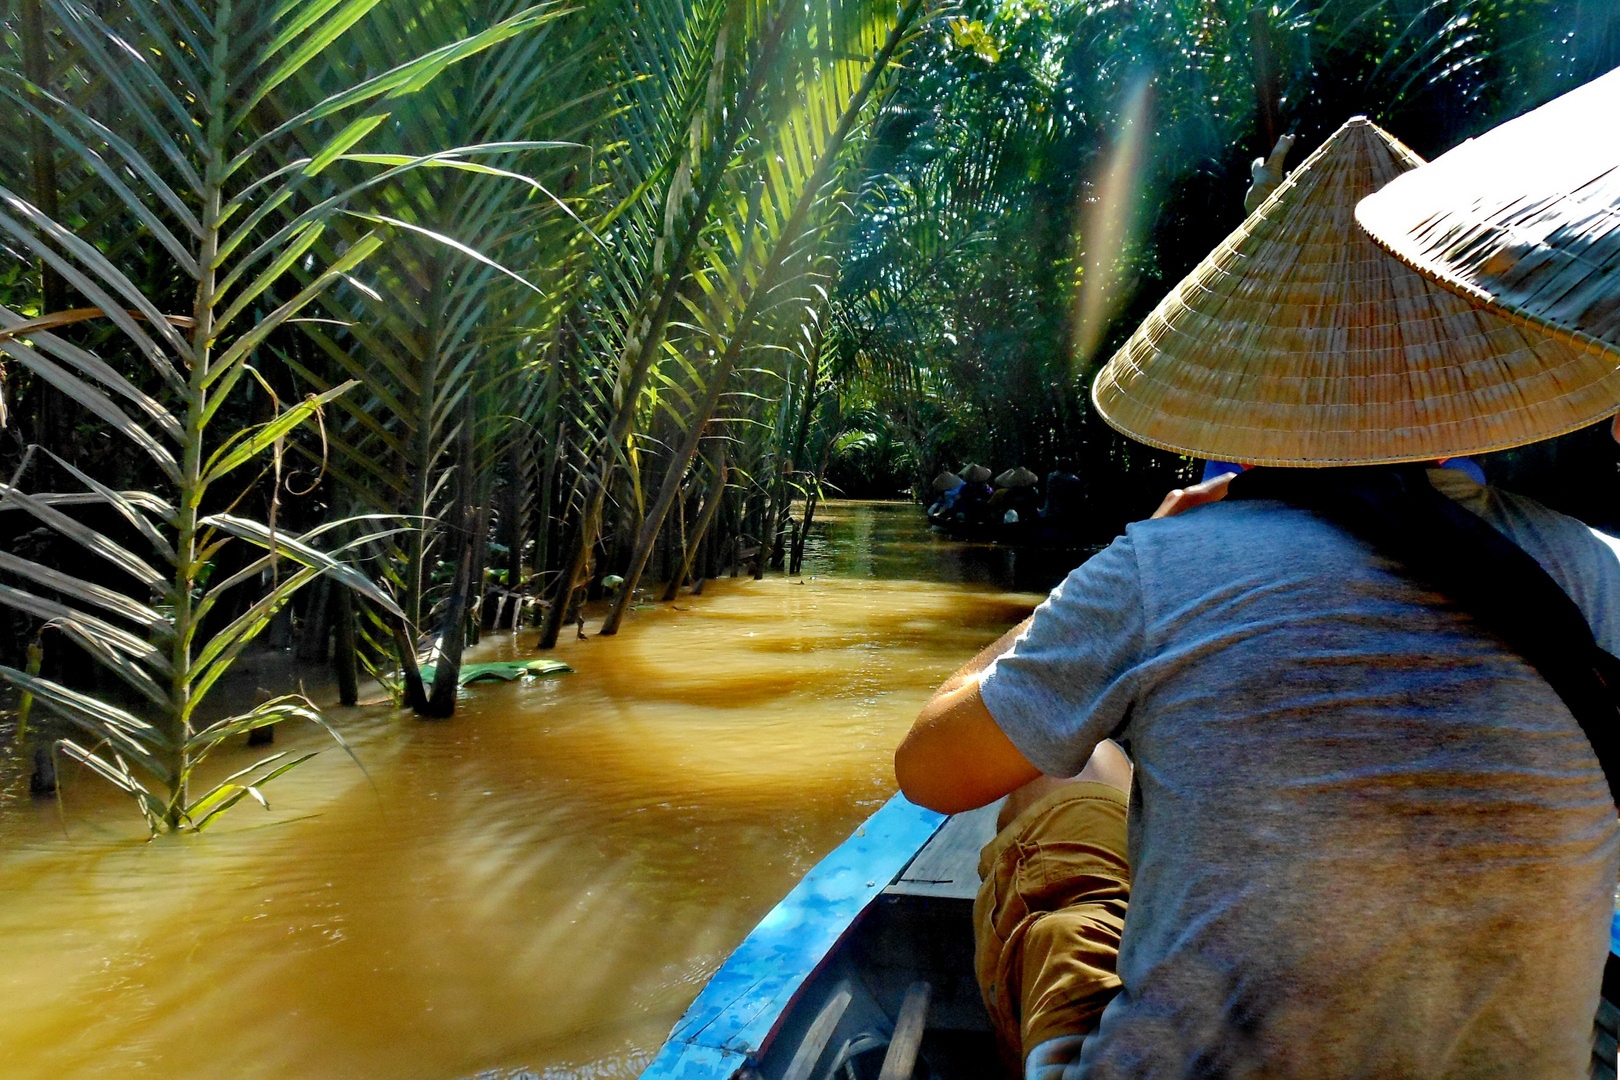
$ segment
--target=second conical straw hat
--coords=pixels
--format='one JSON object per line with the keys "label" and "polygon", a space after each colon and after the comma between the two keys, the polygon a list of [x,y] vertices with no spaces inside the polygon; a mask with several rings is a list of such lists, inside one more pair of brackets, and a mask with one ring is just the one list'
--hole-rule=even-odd
{"label": "second conical straw hat", "polygon": [[1364,201],[1357,208],[1357,221],[1384,247],[1424,275],[1477,304],[1568,340],[1575,347],[1607,352],[1620,364],[1620,122],[1620,72],[1619,68],[1455,148]]}
{"label": "second conical straw hat", "polygon": [[1620,372],[1615,364],[1512,324],[1429,282],[1376,245],[1354,222],[1356,203],[1422,160],[1377,126],[1358,116],[1337,130],[1272,196],[1171,292],[1100,372],[1092,388],[1093,402],[1110,425],[1144,443],[1196,456],[1252,464],[1322,466],[1427,460],[1509,447],[1565,433],[1600,419],[1620,405]]}

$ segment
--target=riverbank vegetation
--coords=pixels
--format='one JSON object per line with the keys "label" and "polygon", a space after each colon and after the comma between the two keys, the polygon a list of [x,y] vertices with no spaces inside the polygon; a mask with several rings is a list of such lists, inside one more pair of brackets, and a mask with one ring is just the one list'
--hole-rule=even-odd
{"label": "riverbank vegetation", "polygon": [[967,460],[1073,472],[1083,484],[1085,544],[1146,509],[1192,464],[1124,442],[1098,422],[1084,396],[1089,373],[1159,296],[1240,220],[1249,161],[1289,130],[1308,148],[1352,113],[1368,113],[1427,156],[1620,63],[1620,19],[1609,4],[1492,0],[1439,4],[1387,0],[1258,6],[1220,2],[939,4],[922,0],[608,0],[586,5],[453,0],[19,0],[7,10],[0,56],[7,134],[0,146],[0,337],[7,416],[0,452],[0,601],[19,613],[0,637],[0,674],[24,694],[34,746],[58,749],[130,793],[156,831],[199,828],[301,759],[273,754],[204,793],[190,790],[196,764],[223,742],[320,714],[292,696],[210,723],[199,706],[239,654],[263,635],[312,664],[332,662],[345,703],[367,671],[420,716],[453,712],[464,649],[483,632],[536,625],[540,650],[579,627],[585,599],[607,601],[600,634],[616,634],[632,609],[724,573],[796,572],[822,494],[895,495]]}
{"label": "riverbank vegetation", "polygon": [[[1420,2],[1365,0],[1262,4],[1167,0],[1159,3],[1002,3],[925,40],[875,137],[869,199],[842,263],[833,316],[849,345],[842,401],[860,450],[835,460],[829,475],[846,490],[884,495],[968,462],[1074,472],[1082,481],[1095,540],[1151,511],[1166,488],[1190,475],[1180,462],[1115,435],[1088,406],[1090,377],[1172,287],[1242,221],[1253,160],[1270,154],[1278,135],[1293,133],[1292,168],[1351,115],[1366,114],[1426,158],[1620,64],[1620,8],[1596,3]],[[1600,443],[1582,480],[1615,496],[1613,460]],[[1587,512],[1614,502],[1592,497]]]}

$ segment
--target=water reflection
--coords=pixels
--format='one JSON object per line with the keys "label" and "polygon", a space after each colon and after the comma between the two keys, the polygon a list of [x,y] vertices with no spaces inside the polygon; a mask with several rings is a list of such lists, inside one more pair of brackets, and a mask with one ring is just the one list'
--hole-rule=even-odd
{"label": "water reflection", "polygon": [[860,578],[913,579],[1041,593],[1047,592],[1095,549],[1015,548],[983,543],[963,543],[918,525],[916,509],[903,503],[834,503],[817,512],[816,520],[830,522],[833,526],[817,536],[815,528],[806,546],[806,574],[822,565],[835,566],[840,574]]}
{"label": "water reflection", "polygon": [[[564,678],[474,688],[451,722],[423,722],[381,707],[333,711],[370,775],[330,752],[276,783],[271,813],[239,812],[205,838],[148,844],[109,790],[68,771],[62,809],[28,800],[17,762],[5,762],[0,850],[0,1074],[18,1080],[127,1076],[277,1078],[634,1077],[704,980],[767,908],[892,790],[890,750],[933,685],[1030,608],[1057,576],[1032,569],[1040,561],[930,536],[913,506],[832,503],[811,540],[804,580],[718,580],[703,597],[637,613],[619,637],[565,643],[559,654],[579,670]],[[529,655],[533,634],[488,640],[478,659]],[[250,760],[238,749],[216,764],[223,772]]]}

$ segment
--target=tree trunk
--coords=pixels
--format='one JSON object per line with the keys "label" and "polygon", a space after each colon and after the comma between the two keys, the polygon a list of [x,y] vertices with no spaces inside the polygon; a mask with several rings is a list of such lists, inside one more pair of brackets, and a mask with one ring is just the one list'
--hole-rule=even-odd
{"label": "tree trunk", "polygon": [[30,794],[37,797],[55,796],[59,788],[53,741],[36,735],[31,741],[32,766],[30,776]]}
{"label": "tree trunk", "polygon": [[467,608],[472,568],[472,542],[464,523],[450,601],[442,623],[443,628],[435,661],[434,682],[423,715],[432,718],[447,718],[453,715],[459,687],[459,678],[466,639]]}
{"label": "tree trunk", "polygon": [[566,506],[562,515],[553,515],[557,476],[568,453],[568,427],[565,419],[558,424],[556,439],[550,450],[542,480],[535,531],[536,549],[532,566],[536,590],[541,590],[549,567],[551,531],[556,517],[566,517]]}
{"label": "tree trunk", "polygon": [[[419,520],[419,524],[409,531],[406,549],[405,594],[403,598],[403,610],[412,627],[421,627],[424,618],[423,603],[429,551],[429,528],[426,520]],[[430,425],[419,422],[420,432],[414,439],[416,446],[416,459],[412,464],[412,512],[426,518],[429,513],[429,500],[432,489],[429,463],[432,459],[432,450]]]}
{"label": "tree trunk", "polygon": [[[74,408],[70,399],[36,376],[30,391],[33,438],[43,446],[72,461],[74,456],[66,445],[72,428]],[[42,213],[53,220],[61,221],[53,141],[43,119],[29,114],[30,156],[34,204]],[[22,0],[21,30],[24,76],[38,87],[49,88],[51,80],[44,12],[42,0]],[[50,314],[68,307],[66,284],[58,272],[41,260],[41,314]],[[46,108],[46,101],[35,98],[36,106]],[[44,469],[53,469],[53,463],[44,462]]]}
{"label": "tree trunk", "polygon": [[298,660],[320,664],[328,659],[330,594],[334,586],[330,578],[322,576],[310,590],[303,631],[299,638],[296,653]]}
{"label": "tree trunk", "polygon": [[836,439],[838,433],[829,433],[819,466],[815,474],[807,497],[805,511],[801,525],[797,532],[793,549],[789,573],[793,575],[801,574],[805,545],[819,497]]}
{"label": "tree trunk", "polygon": [[[664,581],[674,580],[679,584],[682,579],[676,572],[678,561],[683,563],[688,541],[687,532],[688,503],[690,499],[690,488],[677,498],[671,526],[666,529],[665,544],[662,563]],[[676,551],[681,553],[678,557]]]}
{"label": "tree trunk", "polygon": [[1280,100],[1277,69],[1273,52],[1268,8],[1262,5],[1251,8],[1248,15],[1253,53],[1253,79],[1261,138],[1260,155],[1264,156],[1270,154],[1278,138],[1278,115]]}
{"label": "tree trunk", "polygon": [[752,578],[757,581],[764,578],[771,551],[772,539],[776,529],[775,514],[775,499],[770,493],[760,495],[760,504],[757,516],[759,520],[759,531],[756,543],[756,555],[752,568]]}
{"label": "tree trunk", "polygon": [[279,652],[286,650],[292,645],[293,629],[293,613],[291,603],[284,601],[271,618],[264,632],[267,643],[272,650]]}
{"label": "tree trunk", "polygon": [[[818,401],[820,354],[823,336],[822,330],[828,314],[824,308],[821,317],[813,321],[814,337],[811,347],[791,451],[791,461],[804,461],[811,423]],[[825,458],[822,467],[817,473],[811,491],[807,496],[805,517],[793,530],[789,547],[788,572],[794,575],[800,573],[804,544],[813,513],[813,509],[820,478],[825,470]]]}
{"label": "tree trunk", "polygon": [[353,707],[358,701],[358,670],[356,652],[355,614],[352,595],[348,587],[334,584],[331,594],[331,617],[334,633],[333,664],[340,705]]}
{"label": "tree trunk", "polygon": [[724,490],[720,489],[720,509],[716,514],[716,520],[713,527],[707,534],[707,545],[702,557],[702,571],[699,581],[694,587],[694,591],[700,590],[703,580],[715,577],[721,572],[721,554],[725,541],[725,517],[724,513],[725,501]]}
{"label": "tree trunk", "polygon": [[802,521],[795,532],[789,563],[789,575],[794,576],[801,574],[806,539],[813,520],[817,499],[817,491],[813,489],[808,496]]}
{"label": "tree trunk", "polygon": [[527,451],[533,440],[525,428],[521,437],[512,437],[507,448],[510,475],[506,512],[503,516],[508,552],[506,571],[506,601],[510,608],[510,615],[503,610],[497,620],[498,628],[515,630],[518,626],[523,591],[522,570],[522,551],[526,541],[525,526],[528,514],[529,491]]}
{"label": "tree trunk", "polygon": [[764,569],[763,561],[767,553],[765,537],[768,527],[769,508],[768,497],[765,493],[754,493],[746,500],[744,516],[743,540],[753,540],[754,550],[753,561],[745,566],[747,573],[755,580],[762,580]]}
{"label": "tree trunk", "polygon": [[640,529],[634,550],[625,571],[620,593],[599,633],[606,637],[616,633],[646,565],[665,518],[676,499],[701,439],[731,373],[731,356],[736,350],[728,347],[726,354],[714,364],[704,400],[694,408],[688,433],[678,448],[673,451],[659,492]]}
{"label": "tree trunk", "polygon": [[[31,729],[29,723],[35,695],[25,691],[19,697],[16,733],[18,740],[30,749],[32,761],[30,781],[30,793],[35,796],[54,795],[58,789],[53,740],[47,732]],[[25,671],[31,677],[39,678],[44,659],[43,629],[37,633],[27,649]]]}
{"label": "tree trunk", "polygon": [[481,629],[483,625],[483,608],[486,598],[489,520],[491,512],[490,499],[486,496],[473,514],[472,554],[468,587],[470,643],[476,645],[481,641]]}
{"label": "tree trunk", "polygon": [[408,624],[402,619],[396,617],[387,619],[399,656],[404,687],[405,704],[417,715],[426,715],[428,708],[428,698],[416,657],[415,647]]}
{"label": "tree trunk", "polygon": [[759,544],[759,555],[754,568],[754,580],[761,580],[767,568],[778,570],[783,569],[783,534],[791,524],[791,492],[788,481],[793,469],[793,458],[779,457],[772,465],[773,482],[763,494],[762,521]]}
{"label": "tree trunk", "polygon": [[439,644],[435,661],[435,675],[425,715],[435,718],[446,718],[453,714],[458,690],[462,656],[465,646],[470,591],[474,588],[477,512],[474,508],[475,495],[473,421],[469,398],[463,398],[462,415],[457,433],[457,482],[455,508],[452,513],[450,535],[455,546],[456,562],[448,608],[440,624]]}
{"label": "tree trunk", "polygon": [[770,569],[782,572],[786,561],[786,551],[792,535],[798,527],[791,514],[791,492],[784,492],[783,500],[776,515],[776,521],[771,546]]}
{"label": "tree trunk", "polygon": [[716,449],[711,456],[712,473],[710,486],[693,532],[687,543],[680,568],[669,578],[662,600],[667,602],[675,599],[679,588],[691,572],[695,557],[708,534],[724,496],[728,470],[724,442],[717,438],[715,442]]}
{"label": "tree trunk", "polygon": [[579,579],[588,561],[589,549],[584,543],[583,537],[591,531],[586,517],[591,508],[587,507],[572,523],[564,549],[582,557],[575,558],[560,569],[558,578],[551,592],[550,605],[546,612],[537,649],[549,649],[555,646],[567,613],[567,609],[579,584]]}

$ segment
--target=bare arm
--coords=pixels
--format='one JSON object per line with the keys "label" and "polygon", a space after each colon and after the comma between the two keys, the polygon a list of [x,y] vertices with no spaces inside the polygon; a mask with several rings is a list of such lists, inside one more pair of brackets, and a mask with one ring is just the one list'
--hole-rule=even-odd
{"label": "bare arm", "polygon": [[911,801],[943,813],[955,813],[985,805],[1040,776],[1040,771],[1028,762],[996,724],[979,693],[979,677],[992,661],[1007,652],[1032,621],[1026,619],[977,655],[942,685],[926,704],[895,755],[895,773],[901,789]]}
{"label": "bare arm", "polygon": [[[986,707],[980,692],[980,677],[991,662],[1006,653],[1034,620],[1032,615],[984,650],[951,677],[932,695],[895,754],[895,772],[902,791],[914,802],[941,812],[956,813],[982,806],[1039,778],[1042,774],[1005,735]],[[1225,498],[1235,472],[1168,493],[1153,517],[1162,519]],[[1120,763],[1092,778],[1126,789],[1130,785],[1130,766],[1120,754]],[[1620,438],[1620,420],[1617,416],[1616,429]]]}
{"label": "bare arm", "polygon": [[943,696],[954,692],[971,682],[976,686],[978,676],[996,659],[1010,651],[1016,640],[1031,626],[1034,616],[1030,615],[1017,624],[971,659],[946,680],[924,706],[925,711]]}

